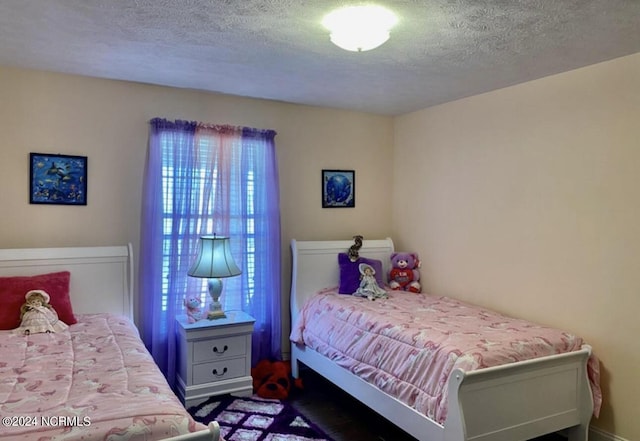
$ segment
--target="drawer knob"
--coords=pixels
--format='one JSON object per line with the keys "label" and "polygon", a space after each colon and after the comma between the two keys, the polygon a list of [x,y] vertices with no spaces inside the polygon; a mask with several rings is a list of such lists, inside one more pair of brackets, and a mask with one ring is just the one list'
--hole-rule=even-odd
{"label": "drawer knob", "polygon": [[223,354],[229,349],[227,345],[224,345],[224,346],[222,350],[223,351],[219,351],[218,347],[216,346],[213,347],[213,352],[217,354]]}
{"label": "drawer knob", "polygon": [[220,372],[219,374],[217,369],[213,369],[212,372],[212,374],[219,377],[224,376],[227,372],[228,371],[227,367],[224,367],[221,373]]}

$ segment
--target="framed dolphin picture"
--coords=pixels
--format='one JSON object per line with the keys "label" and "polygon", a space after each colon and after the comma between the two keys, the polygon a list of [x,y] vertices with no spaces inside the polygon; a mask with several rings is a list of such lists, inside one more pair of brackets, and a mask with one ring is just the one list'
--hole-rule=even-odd
{"label": "framed dolphin picture", "polygon": [[87,205],[87,157],[55,154],[30,153],[30,182],[29,195],[31,204],[81,205]]}

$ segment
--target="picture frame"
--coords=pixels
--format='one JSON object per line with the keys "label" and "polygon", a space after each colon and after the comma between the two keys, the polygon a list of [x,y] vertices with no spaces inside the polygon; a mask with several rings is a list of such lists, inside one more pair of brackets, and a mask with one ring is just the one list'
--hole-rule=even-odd
{"label": "picture frame", "polygon": [[322,169],[322,208],[351,208],[355,207],[355,170],[336,170]]}
{"label": "picture frame", "polygon": [[29,202],[33,204],[66,205],[87,205],[87,174],[88,158],[84,156],[40,153],[30,153],[30,169]]}

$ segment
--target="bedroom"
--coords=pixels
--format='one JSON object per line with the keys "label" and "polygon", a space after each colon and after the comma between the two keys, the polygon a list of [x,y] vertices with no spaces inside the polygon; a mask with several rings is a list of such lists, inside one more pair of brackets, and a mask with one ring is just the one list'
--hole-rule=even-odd
{"label": "bedroom", "polygon": [[[356,232],[368,238],[393,237],[399,249],[416,249],[421,255],[428,289],[474,302],[535,321],[571,329],[591,342],[602,363],[605,402],[601,417],[592,424],[601,431],[629,440],[640,439],[637,364],[639,360],[638,296],[640,251],[639,210],[635,189],[640,183],[634,165],[639,163],[640,55],[637,54],[395,117],[186,90],[0,66],[2,132],[0,174],[4,188],[0,248],[123,244],[139,242],[142,171],[144,167],[149,119],[157,115],[276,129],[280,172],[283,251],[292,239],[350,238]],[[34,150],[88,155],[91,161],[89,205],[85,207],[40,207],[28,204],[28,154]],[[320,169],[329,167],[357,169],[357,207],[349,210],[322,210],[319,198]],[[288,287],[290,258],[283,252],[283,288]]]}

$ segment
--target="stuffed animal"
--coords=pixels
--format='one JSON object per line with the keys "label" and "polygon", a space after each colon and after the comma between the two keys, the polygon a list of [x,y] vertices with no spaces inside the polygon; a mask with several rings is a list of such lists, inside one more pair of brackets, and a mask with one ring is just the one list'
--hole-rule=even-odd
{"label": "stuffed animal", "polygon": [[192,296],[184,299],[183,303],[187,311],[187,320],[190,324],[194,323],[202,318],[201,303],[200,299],[194,296]]}
{"label": "stuffed animal", "polygon": [[421,286],[419,282],[420,278],[420,274],[419,270],[420,264],[417,254],[404,252],[395,252],[391,254],[391,260],[392,268],[389,275],[389,286],[394,290],[402,290],[417,293],[421,293]]}
{"label": "stuffed animal", "polygon": [[50,333],[61,332],[68,328],[68,325],[60,320],[54,308],[49,304],[50,300],[49,294],[42,290],[31,290],[25,294],[25,302],[21,307],[20,312],[21,323],[19,328],[15,329],[16,333],[27,335],[39,333]]}
{"label": "stuffed animal", "polygon": [[357,236],[353,236],[354,242],[354,244],[349,248],[348,253],[349,258],[351,262],[355,262],[358,260],[359,256],[359,251],[363,244],[363,236],[359,235],[355,235]]}
{"label": "stuffed animal", "polygon": [[292,379],[291,374],[291,366],[289,361],[279,361],[261,360],[251,371],[253,379],[253,387],[254,391],[259,397],[273,399],[278,399],[283,400],[288,398],[292,385],[298,388],[302,388],[302,383],[301,379]]}

